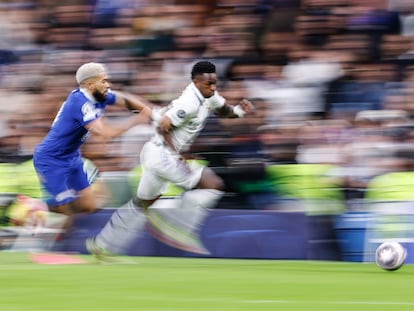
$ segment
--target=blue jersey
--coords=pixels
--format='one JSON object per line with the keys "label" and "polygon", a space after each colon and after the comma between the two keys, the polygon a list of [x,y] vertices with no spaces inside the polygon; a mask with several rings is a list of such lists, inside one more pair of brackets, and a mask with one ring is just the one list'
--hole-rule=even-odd
{"label": "blue jersey", "polygon": [[107,105],[111,105],[115,103],[116,98],[114,93],[109,92],[104,102],[95,102],[92,97],[79,89],[75,89],[68,97],[61,107],[53,122],[49,132],[40,144],[36,146],[35,154],[39,158],[46,158],[53,162],[66,162],[80,157],[80,147],[86,141],[90,134],[84,126],[102,116],[105,110]]}

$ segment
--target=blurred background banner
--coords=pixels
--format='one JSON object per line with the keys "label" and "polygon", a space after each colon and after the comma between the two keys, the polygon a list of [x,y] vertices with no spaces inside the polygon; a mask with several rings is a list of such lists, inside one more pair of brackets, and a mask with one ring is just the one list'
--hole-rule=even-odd
{"label": "blurred background banner", "polygon": [[[157,240],[147,231],[137,236],[136,240],[127,250],[127,255],[141,256],[213,257],[226,258],[288,259],[293,260],[340,260],[354,262],[375,262],[374,254],[376,247],[383,242],[392,240],[402,243],[408,250],[406,263],[414,263],[414,257],[411,253],[414,248],[414,230],[411,225],[414,220],[414,214],[396,210],[382,214],[366,212],[351,212],[342,214],[338,216],[326,215],[313,216],[302,212],[288,212],[245,210],[225,210],[218,209],[210,211],[200,230],[200,239],[211,254],[209,256],[199,255],[174,248]],[[97,234],[111,216],[113,209],[107,208],[93,215],[77,217],[72,230],[66,235],[64,239],[55,244],[55,248],[62,251],[86,253],[84,239]],[[411,210],[414,206],[412,202],[404,205]]]}
{"label": "blurred background banner", "polygon": [[[200,237],[205,246],[212,254],[208,257],[233,258],[300,259],[325,260],[340,260],[339,249],[335,242],[333,228],[333,219],[320,216],[307,216],[303,213],[295,212],[288,212],[282,213],[271,211],[237,210],[212,210],[201,228]],[[55,246],[64,251],[86,253],[84,239],[97,233],[111,216],[113,209],[105,209],[93,215],[77,217],[71,231]],[[136,240],[127,250],[128,255],[147,256],[162,256],[205,257],[168,246],[158,241],[147,231],[141,236],[137,236]]]}

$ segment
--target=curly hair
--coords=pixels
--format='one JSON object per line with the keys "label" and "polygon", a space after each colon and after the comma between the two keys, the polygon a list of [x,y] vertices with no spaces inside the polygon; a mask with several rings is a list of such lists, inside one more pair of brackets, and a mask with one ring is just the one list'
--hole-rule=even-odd
{"label": "curly hair", "polygon": [[194,79],[197,75],[201,75],[205,73],[214,73],[216,72],[216,68],[214,64],[208,61],[198,61],[193,67],[191,73],[191,79]]}

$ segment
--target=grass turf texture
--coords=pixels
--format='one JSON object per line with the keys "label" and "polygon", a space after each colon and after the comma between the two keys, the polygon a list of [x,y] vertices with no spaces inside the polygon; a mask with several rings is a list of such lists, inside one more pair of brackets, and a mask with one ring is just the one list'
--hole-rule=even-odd
{"label": "grass turf texture", "polygon": [[281,310],[285,311],[302,310],[330,310],[414,310],[414,265],[406,265],[396,272],[388,272],[380,269],[374,264],[334,262],[260,260],[214,259],[150,257],[136,257],[128,258],[129,264],[99,264],[91,256],[82,256],[90,264],[70,265],[43,265],[30,262],[27,253],[0,252],[0,310],[9,311],[32,310],[87,311],[118,310],[223,310]]}

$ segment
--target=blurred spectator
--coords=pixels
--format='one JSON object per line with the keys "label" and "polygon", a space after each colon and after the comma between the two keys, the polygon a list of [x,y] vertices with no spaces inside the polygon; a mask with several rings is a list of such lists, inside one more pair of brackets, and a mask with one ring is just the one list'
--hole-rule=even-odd
{"label": "blurred spectator", "polygon": [[298,137],[299,144],[297,149],[296,162],[304,164],[317,163],[340,165],[345,162],[345,156],[346,152],[344,150],[346,144],[349,143],[349,129],[351,128],[351,124],[346,120],[338,119],[331,119],[327,120],[320,120],[308,121],[299,128]]}
{"label": "blurred spectator", "polygon": [[353,126],[348,132],[348,137],[343,147],[343,162],[329,173],[329,176],[341,179],[345,194],[346,199],[351,201],[365,198],[365,191],[367,186],[374,177],[393,171],[398,171],[404,168],[407,162],[402,158],[397,156],[398,147],[405,136],[386,125],[396,122],[407,122],[409,116],[404,111],[392,110],[370,111],[368,110],[359,112],[354,119]]}
{"label": "blurred spectator", "polygon": [[36,48],[36,35],[32,28],[38,20],[39,12],[32,7],[27,3],[28,7],[24,6],[13,5],[13,3],[6,3],[6,5],[0,6],[0,65],[5,64],[9,64],[18,62],[20,58],[20,54],[30,50]]}
{"label": "blurred spectator", "polygon": [[327,104],[327,109],[331,117],[342,116],[352,120],[358,112],[362,110],[376,110],[383,109],[385,104],[386,90],[387,82],[397,81],[398,75],[394,65],[382,64],[362,64],[354,64],[353,69],[348,69],[349,76],[341,82],[336,81],[336,86],[330,85],[336,89],[331,88]]}
{"label": "blurred spectator", "polygon": [[389,34],[393,33],[396,34],[400,33],[401,29],[399,14],[399,12],[388,8],[388,0],[368,0],[363,2],[352,0],[350,2],[352,6],[347,19],[347,30],[351,32],[366,33],[371,35],[380,34]]}
{"label": "blurred spectator", "polygon": [[263,158],[270,164],[295,164],[297,160],[297,149],[300,144],[299,139],[299,130],[302,124],[301,122],[279,122],[279,124],[271,125],[265,125],[258,128]]}

